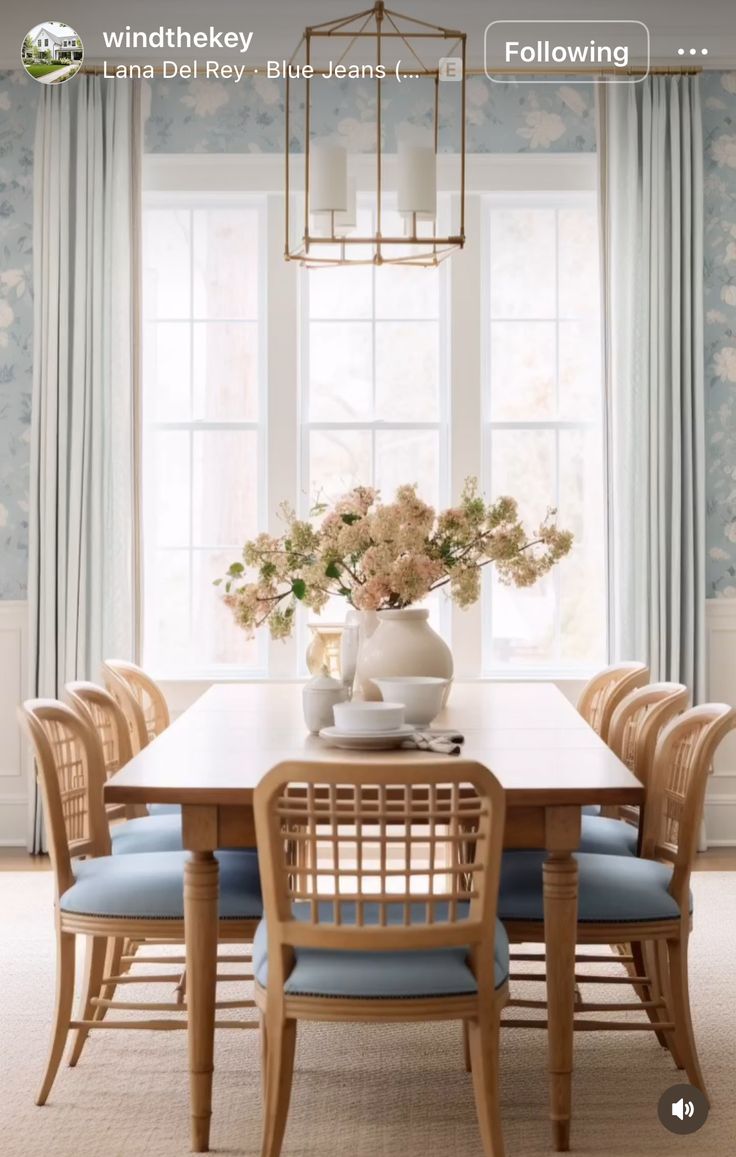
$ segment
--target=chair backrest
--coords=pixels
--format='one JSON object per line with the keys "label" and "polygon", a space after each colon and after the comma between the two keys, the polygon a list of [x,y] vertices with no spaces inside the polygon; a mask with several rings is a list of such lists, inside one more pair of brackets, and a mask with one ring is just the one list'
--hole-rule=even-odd
{"label": "chair backrest", "polygon": [[736,726],[736,710],[725,704],[714,703],[693,707],[670,722],[658,737],[651,773],[642,842],[642,855],[648,858],[662,859],[675,864],[671,889],[681,905],[687,902],[690,871],[697,848],[708,776],[716,749],[726,734]]}
{"label": "chair backrest", "polygon": [[578,702],[577,709],[589,725],[607,742],[611,718],[614,712],[623,699],[632,691],[645,685],[649,679],[649,669],[645,664],[637,662],[624,662],[606,668],[595,675],[584,688]]}
{"label": "chair backrest", "polygon": [[[132,743],[128,721],[120,705],[108,691],[90,682],[74,682],[66,685],[64,695],[69,705],[89,723],[96,732],[102,747],[106,780],[126,765],[132,757]],[[133,818],[147,814],[146,806],[133,804],[106,804],[107,819],[122,818]]]}
{"label": "chair backrest", "polygon": [[106,855],[110,853],[110,837],[103,804],[104,764],[100,743],[94,731],[86,721],[68,706],[55,700],[27,700],[18,710],[19,718],[33,744],[37,774],[41,788],[50,852],[59,890],[63,893],[73,882],[71,862],[73,857]]}
{"label": "chair backrest", "polygon": [[295,947],[368,951],[425,949],[443,946],[469,946],[471,967],[485,991],[493,992],[494,932],[506,803],[501,785],[485,767],[469,760],[405,762],[388,759],[373,764],[290,762],[277,765],[259,784],[255,793],[255,817],[269,948],[269,992],[280,993],[290,970]]}
{"label": "chair backrest", "polygon": [[688,707],[690,695],[686,686],[677,683],[661,682],[641,687],[631,692],[618,704],[611,717],[608,736],[608,745],[646,787],[659,733],[669,721]]}
{"label": "chair backrest", "polygon": [[165,696],[154,680],[135,664],[121,660],[106,660],[102,665],[103,681],[108,692],[116,699],[128,720],[134,753],[138,752],[170,725],[170,716]]}

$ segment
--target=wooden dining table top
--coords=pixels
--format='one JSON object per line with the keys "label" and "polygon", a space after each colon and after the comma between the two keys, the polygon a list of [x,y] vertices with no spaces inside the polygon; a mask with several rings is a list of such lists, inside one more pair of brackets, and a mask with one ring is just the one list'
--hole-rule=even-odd
{"label": "wooden dining table top", "polygon": [[[295,759],[366,764],[443,758],[420,751],[360,752],[336,749],[307,732],[302,713],[302,687],[301,683],[232,683],[213,685],[161,735],[110,778],[104,789],[107,802],[250,805],[257,782],[277,763]],[[642,803],[643,786],[577,712],[555,684],[520,682],[455,682],[445,709],[433,723],[432,729],[452,729],[464,735],[463,757],[480,762],[494,773],[505,788],[508,806],[582,805],[596,803]]]}

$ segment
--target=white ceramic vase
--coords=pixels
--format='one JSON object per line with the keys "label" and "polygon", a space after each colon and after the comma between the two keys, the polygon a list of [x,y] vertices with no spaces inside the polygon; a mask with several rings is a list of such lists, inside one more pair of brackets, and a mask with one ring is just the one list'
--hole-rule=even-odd
{"label": "white ceramic vase", "polygon": [[355,686],[356,697],[375,701],[382,698],[373,678],[385,676],[433,676],[452,680],[453,662],[451,651],[445,642],[428,623],[429,610],[420,608],[405,609],[363,613]]}

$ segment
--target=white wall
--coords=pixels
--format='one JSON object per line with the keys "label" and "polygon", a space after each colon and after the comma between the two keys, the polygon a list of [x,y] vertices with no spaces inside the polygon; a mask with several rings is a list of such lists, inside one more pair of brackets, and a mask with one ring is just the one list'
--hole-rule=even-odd
{"label": "white wall", "polygon": [[[27,685],[26,667],[27,609],[25,602],[0,602],[0,846],[25,846],[28,800],[27,777],[28,760],[25,746],[21,741],[15,711],[25,694]],[[736,600],[710,600],[707,605],[707,619],[710,699],[736,704]],[[709,786],[706,807],[706,831],[709,846],[736,846],[736,732],[722,744]],[[174,718],[187,708],[209,686],[207,682],[166,683],[164,687]],[[574,701],[580,686],[576,681],[560,682],[561,689]]]}
{"label": "white wall", "polygon": [[24,697],[26,688],[26,642],[27,634],[26,623],[27,607],[26,602],[0,601],[0,846],[25,846],[26,840],[28,799],[27,782],[27,763],[25,745],[21,738],[16,716],[16,707]]}

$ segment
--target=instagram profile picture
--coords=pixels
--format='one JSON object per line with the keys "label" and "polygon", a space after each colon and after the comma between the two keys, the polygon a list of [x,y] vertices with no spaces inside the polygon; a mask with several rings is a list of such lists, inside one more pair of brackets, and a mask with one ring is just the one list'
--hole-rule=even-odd
{"label": "instagram profile picture", "polygon": [[59,84],[70,80],[79,70],[84,58],[84,47],[81,39],[75,30],[63,22],[49,19],[32,27],[24,38],[21,51],[21,58],[24,69],[34,80],[44,84]]}

